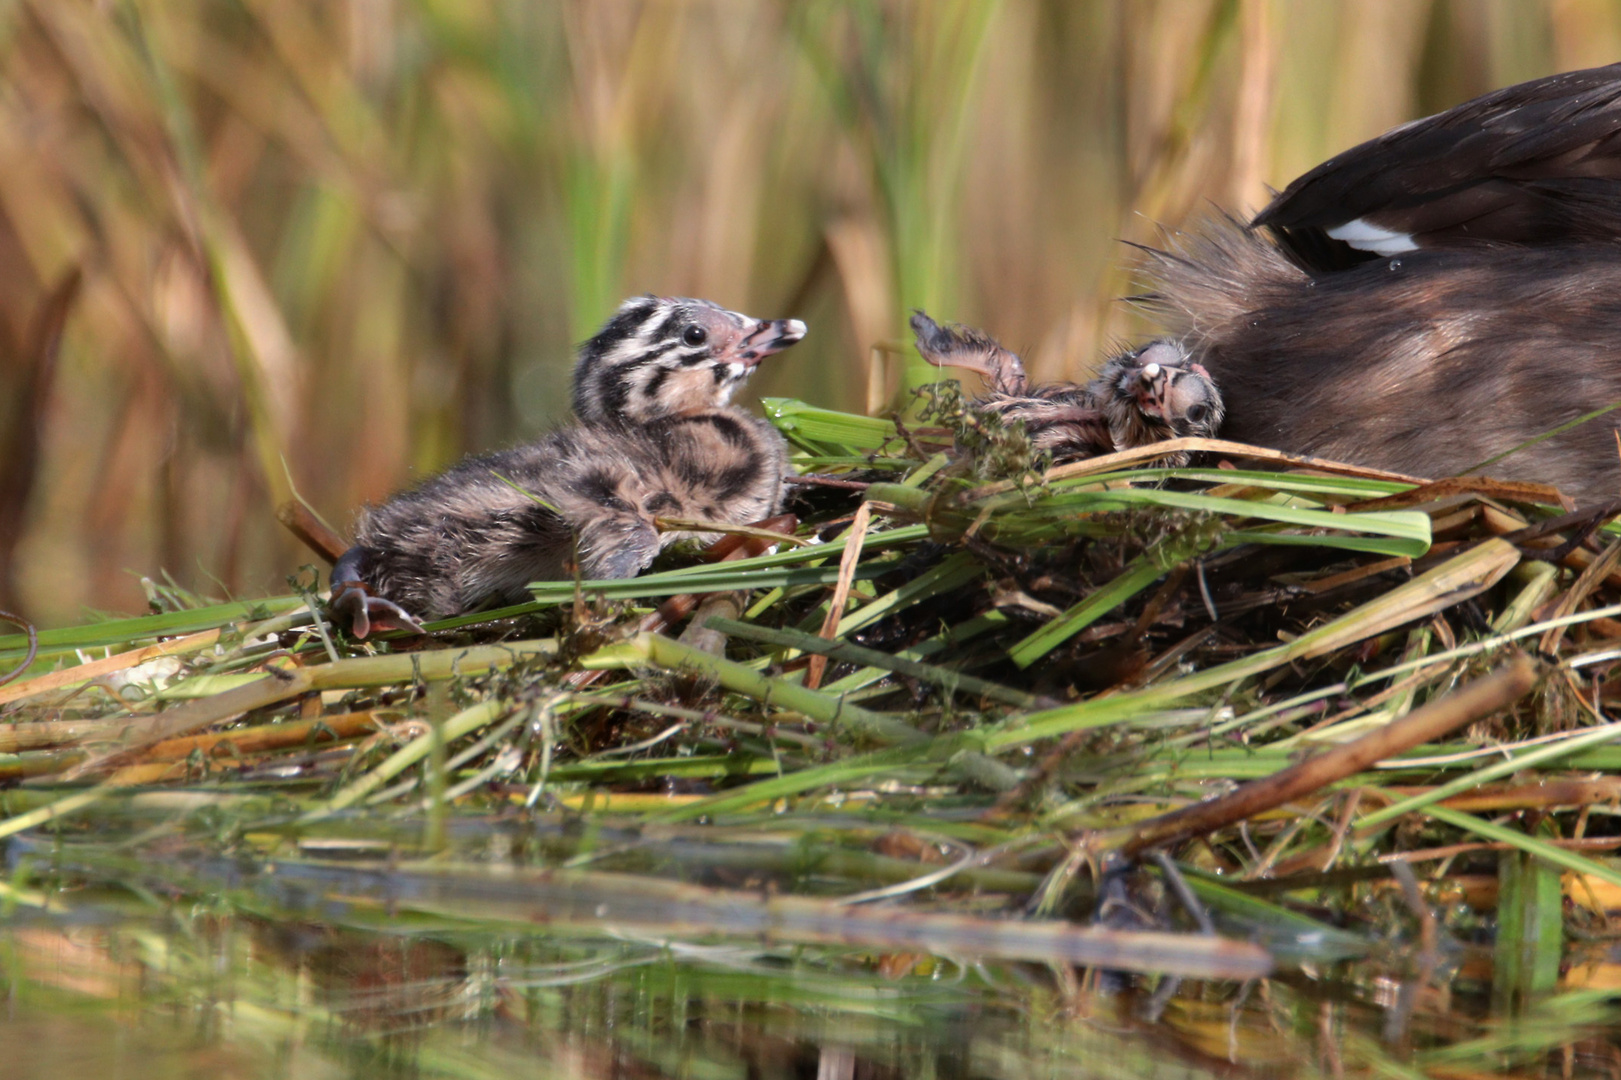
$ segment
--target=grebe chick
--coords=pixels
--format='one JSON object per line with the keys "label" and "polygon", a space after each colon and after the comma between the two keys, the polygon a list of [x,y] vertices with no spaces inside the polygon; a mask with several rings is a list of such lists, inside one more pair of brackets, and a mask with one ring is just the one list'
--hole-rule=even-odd
{"label": "grebe chick", "polygon": [[731,404],[731,398],[761,360],[801,340],[807,329],[799,320],[756,320],[703,300],[646,296],[630,299],[581,350],[574,375],[575,422],[526,445],[473,457],[360,515],[354,544],[333,569],[332,607],[347,618],[356,638],[376,629],[422,629],[416,617],[441,618],[524,601],[529,581],[627,578],[644,570],[662,548],[685,537],[711,537],[703,532],[658,532],[655,516],[746,524],[775,514],[787,465],[785,441],[769,423]]}
{"label": "grebe chick", "polygon": [[[932,365],[973,371],[985,377],[990,391],[972,402],[973,409],[1022,423],[1033,447],[1058,462],[1124,450],[1184,436],[1211,437],[1222,422],[1223,398],[1201,365],[1189,362],[1186,351],[1176,342],[1161,340],[1111,358],[1096,377],[1084,385],[1061,382],[1031,386],[1020,358],[981,330],[953,324],[942,326],[918,310],[910,318],[918,350]],[[1166,458],[1172,466],[1187,463],[1185,453]]]}

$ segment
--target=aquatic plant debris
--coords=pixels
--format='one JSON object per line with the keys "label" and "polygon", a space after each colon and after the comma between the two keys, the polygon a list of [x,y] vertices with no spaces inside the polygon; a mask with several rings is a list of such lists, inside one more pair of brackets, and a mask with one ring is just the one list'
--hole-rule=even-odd
{"label": "aquatic plant debris", "polygon": [[[220,605],[170,589],[168,611],[0,639],[0,662],[28,669],[0,691],[6,831],[17,844],[44,830],[66,855],[15,884],[35,889],[120,880],[128,864],[106,854],[108,829],[167,852],[169,870],[143,865],[147,888],[265,899],[256,882],[283,882],[275,906],[381,903],[389,910],[521,925],[701,938],[743,935],[819,948],[911,951],[1236,981],[1331,956],[1365,955],[1390,921],[1389,887],[1437,850],[1492,866],[1506,846],[1562,867],[1577,891],[1621,880],[1600,858],[1614,846],[1581,801],[1538,803],[1528,776],[1555,782],[1621,769],[1606,723],[1621,632],[1621,542],[1607,519],[1571,513],[1552,490],[1475,478],[1431,482],[1281,456],[1212,440],[1176,440],[1198,464],[1164,470],[1142,450],[1050,468],[1018,447],[1019,427],[982,433],[985,454],[1019,471],[998,478],[964,450],[952,392],[935,386],[904,425],[774,400],[767,407],[795,449],[794,518],[730,529],[714,551],[678,550],[634,580],[535,583],[530,603],[428,625],[428,635],[355,642],[330,626],[307,578],[298,595]],[[502,845],[513,902],[497,899],[477,837],[565,826],[543,844]],[[1106,913],[1121,887],[1139,913],[1125,925]],[[1446,888],[1446,875],[1415,879],[1421,897]]]}

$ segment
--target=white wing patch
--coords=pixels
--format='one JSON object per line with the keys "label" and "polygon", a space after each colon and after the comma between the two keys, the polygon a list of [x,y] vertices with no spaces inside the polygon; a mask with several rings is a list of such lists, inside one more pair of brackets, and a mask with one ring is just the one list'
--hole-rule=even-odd
{"label": "white wing patch", "polygon": [[1409,234],[1394,232],[1360,218],[1326,230],[1327,236],[1342,241],[1359,250],[1372,252],[1382,256],[1390,256],[1418,250],[1418,246]]}

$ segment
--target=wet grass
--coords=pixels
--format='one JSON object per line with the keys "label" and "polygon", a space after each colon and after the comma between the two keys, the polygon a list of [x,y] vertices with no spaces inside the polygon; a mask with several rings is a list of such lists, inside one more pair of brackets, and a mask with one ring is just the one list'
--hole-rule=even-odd
{"label": "wet grass", "polygon": [[[1604,966],[1583,968],[1583,943],[1607,937],[1621,762],[1611,721],[1621,550],[1602,513],[1568,514],[1552,490],[1474,478],[1425,483],[1257,451],[1238,469],[1232,444],[1201,443],[1201,466],[1159,471],[1142,451],[990,480],[984,463],[1029,459],[1017,431],[995,433],[976,461],[951,450],[968,422],[940,386],[925,394],[922,427],[770,402],[804,472],[845,461],[836,486],[798,485],[799,544],[715,563],[690,550],[632,581],[536,583],[532,604],[430,627],[429,637],[356,642],[328,623],[312,580],[296,595],[220,606],[169,587],[152,595],[161,613],[43,632],[30,667],[0,689],[12,875],[4,890],[16,927],[207,917],[227,937],[320,926],[365,955],[378,932],[449,965],[384,1004],[342,1003],[409,1027],[421,1067],[444,1024],[487,1023],[523,1000],[532,1038],[549,1029],[535,987],[555,977],[513,973],[505,958],[519,952],[608,1008],[618,993],[711,1017],[715,1000],[831,1010],[841,1032],[874,1002],[945,1047],[938,1016],[988,1009],[977,1047],[1021,1030],[1029,1065],[1070,1051],[1027,1027],[1038,1015],[1105,1016],[1164,1033],[1178,1054],[1212,1063],[1267,1029],[1287,1045],[1261,1072],[1312,1060],[1329,1072],[1487,1068],[1591,1054]],[[913,1076],[892,1034],[858,1054]],[[655,1024],[637,1045],[652,1061],[682,1037]],[[0,637],[0,664],[26,660],[27,635]],[[377,1049],[368,1026],[345,1013],[344,1038]],[[781,1058],[831,1044],[799,1028]],[[1118,1060],[1154,1053],[1125,1040],[1107,1051]],[[311,964],[304,944],[267,964]]]}

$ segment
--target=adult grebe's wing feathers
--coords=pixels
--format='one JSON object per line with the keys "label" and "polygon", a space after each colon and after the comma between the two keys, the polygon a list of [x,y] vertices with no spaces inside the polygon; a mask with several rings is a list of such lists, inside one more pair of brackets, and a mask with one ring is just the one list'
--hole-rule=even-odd
{"label": "adult grebe's wing feathers", "polygon": [[1604,67],[1564,73],[1498,90],[1436,115],[1410,122],[1331,158],[1292,182],[1252,222],[1270,228],[1295,261],[1312,270],[1332,270],[1421,248],[1494,243],[1533,245],[1621,240],[1621,118],[1621,63]]}

